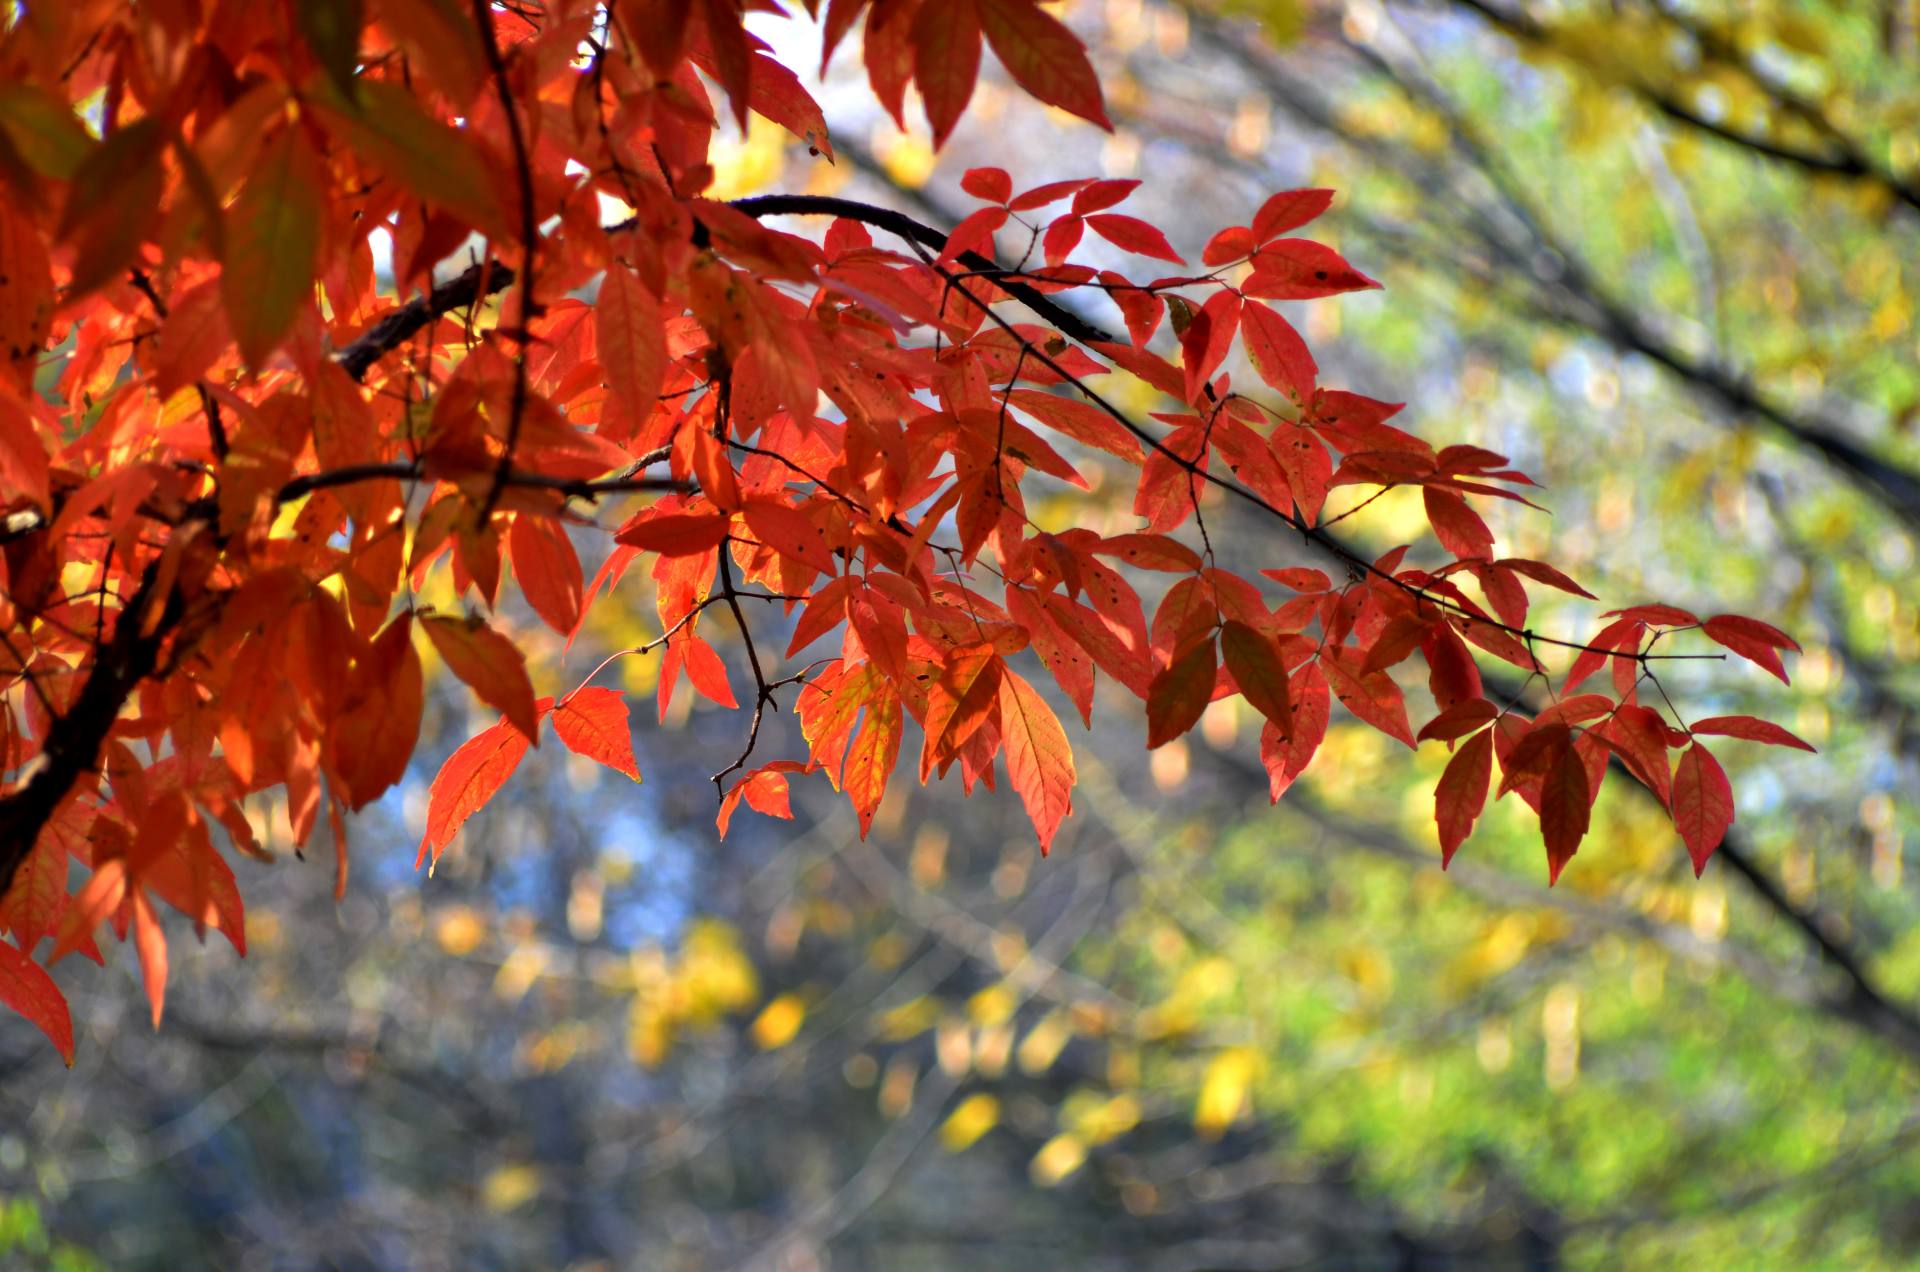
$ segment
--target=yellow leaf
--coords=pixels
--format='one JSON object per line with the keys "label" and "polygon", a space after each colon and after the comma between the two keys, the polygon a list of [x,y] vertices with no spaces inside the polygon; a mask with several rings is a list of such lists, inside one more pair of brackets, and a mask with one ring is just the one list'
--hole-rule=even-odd
{"label": "yellow leaf", "polygon": [[482,1201],[488,1209],[497,1213],[512,1211],[531,1201],[540,1193],[541,1181],[538,1169],[525,1163],[497,1168],[488,1174],[482,1185]]}
{"label": "yellow leaf", "polygon": [[751,1034],[756,1044],[764,1050],[776,1049],[787,1044],[795,1037],[805,1020],[806,1008],[798,994],[788,993],[776,997],[765,1006],[751,1026]]}
{"label": "yellow leaf", "polygon": [[1035,1077],[1050,1068],[1072,1035],[1072,1029],[1064,1013],[1056,1011],[1046,1016],[1030,1030],[1017,1049],[1017,1059],[1022,1072]]}
{"label": "yellow leaf", "polygon": [[1050,1139],[1036,1154],[1030,1163],[1029,1174],[1034,1183],[1042,1187],[1053,1187],[1079,1169],[1086,1159],[1086,1145],[1076,1137],[1066,1132]]}
{"label": "yellow leaf", "polygon": [[1216,1139],[1248,1109],[1251,1086],[1259,1059],[1250,1047],[1235,1047],[1221,1051],[1210,1063],[1204,1076],[1194,1115],[1194,1128],[1203,1138]]}
{"label": "yellow leaf", "polygon": [[442,911],[435,924],[435,940],[446,953],[455,957],[464,957],[478,947],[487,934],[486,924],[477,911],[467,906],[455,906]]}
{"label": "yellow leaf", "polygon": [[950,1152],[958,1153],[968,1148],[996,1125],[999,1119],[1000,1108],[998,1100],[990,1094],[976,1093],[963,1100],[950,1114],[939,1130],[940,1142]]}

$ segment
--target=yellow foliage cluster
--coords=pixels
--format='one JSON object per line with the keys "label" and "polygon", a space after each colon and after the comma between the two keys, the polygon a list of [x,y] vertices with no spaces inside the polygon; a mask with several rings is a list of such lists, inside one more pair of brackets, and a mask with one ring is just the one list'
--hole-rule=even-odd
{"label": "yellow foliage cluster", "polygon": [[[670,955],[656,947],[635,952],[633,959],[634,996],[629,1023],[629,1051],[638,1063],[652,1069],[664,1061],[682,1036],[709,1029],[726,1016],[752,1006],[760,996],[759,978],[733,926],[705,917],[692,923],[677,953]],[[771,1037],[778,1030],[770,1025],[762,1036]]]}

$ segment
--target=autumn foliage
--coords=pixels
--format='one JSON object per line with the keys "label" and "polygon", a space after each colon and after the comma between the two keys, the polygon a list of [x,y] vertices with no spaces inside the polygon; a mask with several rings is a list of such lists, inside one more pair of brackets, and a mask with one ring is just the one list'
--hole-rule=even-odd
{"label": "autumn foliage", "polygon": [[[1055,700],[1089,723],[1101,674],[1143,702],[1148,747],[1181,737],[1215,698],[1238,694],[1267,720],[1260,748],[1276,800],[1313,760],[1335,706],[1410,747],[1434,739],[1452,749],[1434,799],[1441,849],[1451,859],[1491,796],[1516,794],[1537,812],[1551,877],[1574,855],[1610,771],[1648,786],[1702,868],[1734,817],[1731,790],[1705,736],[1804,746],[1781,728],[1746,716],[1684,722],[1655,676],[1660,657],[1722,647],[1784,679],[1789,636],[1758,620],[1631,603],[1583,639],[1529,627],[1529,588],[1588,594],[1548,562],[1501,557],[1476,502],[1525,499],[1530,480],[1486,449],[1432,443],[1392,423],[1400,407],[1321,383],[1294,306],[1379,284],[1305,232],[1333,192],[1283,191],[1186,261],[1157,227],[1119,210],[1137,181],[967,173],[978,208],[947,235],[888,210],[816,195],[709,201],[709,140],[757,112],[832,158],[820,107],[743,23],[743,0],[269,2],[79,0],[18,10],[0,45],[0,677],[0,996],[72,1056],[68,1008],[42,964],[133,936],[158,1022],[167,972],[163,906],[244,946],[242,900],[228,851],[266,858],[241,803],[282,787],[297,844],[328,818],[345,881],[344,819],[402,780],[419,732],[426,646],[498,716],[434,777],[421,858],[437,858],[543,740],[638,777],[626,696],[593,680],[542,698],[497,607],[511,588],[554,631],[572,636],[595,601],[637,582],[657,600],[661,636],[615,656],[660,658],[658,710],[683,691],[743,712],[740,757],[715,778],[720,832],[745,807],[788,817],[788,782],[817,770],[850,799],[864,831],[909,747],[916,777],[1012,787],[1046,849],[1072,806],[1075,758]],[[828,59],[856,28],[873,94],[899,120],[914,86],[939,143],[970,100],[985,48],[1033,97],[1105,126],[1100,84],[1078,39],[1035,0],[834,0],[819,6]],[[1329,491],[1345,486],[1421,488],[1432,538],[1368,559],[1325,524]],[[1086,487],[1089,464],[1123,466],[1139,528],[1120,535],[1042,529],[1026,512],[1034,488]],[[1273,565],[1248,578],[1217,566],[1208,523],[1232,504],[1272,526]],[[1480,655],[1518,668],[1545,708],[1531,713],[1483,684]],[[774,708],[798,714],[805,755],[763,755],[761,724]],[[1145,421],[1113,405],[1116,377],[1142,379],[1165,403]],[[1140,262],[1125,275],[1075,261],[1090,236]],[[464,608],[432,613],[414,593],[443,571]],[[816,216],[817,240],[762,224],[773,215]],[[1109,333],[1074,307],[1081,298],[1125,324]]]}

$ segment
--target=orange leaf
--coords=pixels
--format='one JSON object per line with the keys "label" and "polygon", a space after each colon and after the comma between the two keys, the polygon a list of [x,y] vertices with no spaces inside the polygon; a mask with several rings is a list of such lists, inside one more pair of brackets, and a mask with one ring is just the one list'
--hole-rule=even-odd
{"label": "orange leaf", "polygon": [[569,750],[621,772],[638,782],[642,780],[633,749],[629,712],[622,694],[610,688],[590,686],[579,689],[558,703],[552,713],[552,722],[556,733]]}
{"label": "orange leaf", "polygon": [[867,835],[898,758],[903,730],[902,706],[898,694],[883,684],[877,686],[867,704],[861,732],[848,752],[842,778],[842,785],[856,813],[862,839]]}
{"label": "orange leaf", "polygon": [[415,865],[430,854],[435,863],[467,819],[482,808],[513,773],[528,747],[528,736],[504,720],[486,729],[459,747],[443,765],[430,786],[427,826]]}
{"label": "orange leaf", "polygon": [[537,722],[531,683],[526,672],[523,654],[511,640],[495,631],[477,616],[461,619],[442,616],[422,616],[422,625],[445,663],[483,701],[501,711],[529,741],[536,741]]}
{"label": "orange leaf", "polygon": [[999,689],[1000,717],[1009,778],[1036,829],[1043,855],[1049,852],[1058,825],[1072,810],[1071,792],[1077,776],[1069,742],[1055,714],[1026,680],[1009,670],[1003,674]]}
{"label": "orange leaf", "polygon": [[507,541],[514,573],[530,606],[550,627],[564,635],[571,634],[579,624],[584,584],[580,562],[561,520],[522,511],[514,517]]}
{"label": "orange leaf", "polygon": [[654,552],[664,557],[692,557],[707,552],[726,540],[731,519],[722,513],[672,513],[630,521],[616,536],[616,542],[645,551]]}
{"label": "orange leaf", "polygon": [[162,1018],[169,967],[168,952],[164,934],[145,892],[137,888],[131,893],[135,945],[141,966],[144,987],[150,1003],[152,1026],[158,1031]]}
{"label": "orange leaf", "polygon": [[724,663],[714,649],[702,637],[691,635],[672,642],[681,652],[688,677],[697,691],[718,705],[728,708],[736,708],[738,704],[731,688]]}
{"label": "orange leaf", "polygon": [[715,822],[719,834],[723,839],[728,832],[733,814],[743,797],[750,807],[767,815],[791,821],[793,815],[790,805],[787,772],[804,770],[804,765],[791,761],[776,761],[757,770],[736,782],[723,799]]}

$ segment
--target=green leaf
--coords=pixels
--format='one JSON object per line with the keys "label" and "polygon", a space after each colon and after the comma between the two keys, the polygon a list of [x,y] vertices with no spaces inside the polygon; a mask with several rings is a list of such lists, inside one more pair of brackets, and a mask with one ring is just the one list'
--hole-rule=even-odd
{"label": "green leaf", "polygon": [[248,363],[258,369],[289,333],[302,304],[311,299],[317,268],[323,188],[317,160],[298,129],[289,127],[269,143],[229,214],[222,277],[222,292],[232,330]]}

